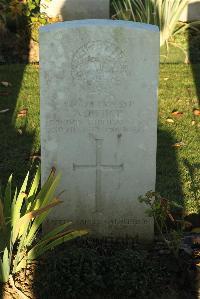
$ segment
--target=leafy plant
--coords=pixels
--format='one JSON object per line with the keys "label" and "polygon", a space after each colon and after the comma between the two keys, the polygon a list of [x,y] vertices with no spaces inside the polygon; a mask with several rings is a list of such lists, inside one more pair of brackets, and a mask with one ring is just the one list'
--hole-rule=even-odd
{"label": "leafy plant", "polygon": [[40,0],[31,0],[25,1],[11,0],[9,4],[8,5],[9,14],[11,18],[16,19],[21,16],[21,17],[25,17],[28,24],[38,23],[42,24],[46,24],[47,22],[47,17],[44,13],[40,13]]}
{"label": "leafy plant", "polygon": [[2,282],[7,282],[10,275],[14,274],[26,267],[27,263],[31,262],[32,260],[36,259],[48,250],[52,249],[62,243],[83,235],[87,233],[85,230],[74,231],[65,229],[71,224],[67,223],[59,226],[50,231],[39,240],[36,239],[38,231],[50,212],[52,208],[63,202],[58,198],[54,196],[55,192],[60,180],[60,174],[56,175],[53,169],[49,177],[40,190],[39,191],[40,175],[40,167],[39,167],[32,182],[31,187],[27,191],[27,187],[29,176],[29,172],[27,175],[19,192],[18,193],[16,188],[13,197],[12,194],[12,175],[9,179],[4,194],[0,196],[0,280]]}
{"label": "leafy plant", "polygon": [[[137,246],[125,243],[123,244],[117,240],[113,241],[109,240],[105,241],[102,239],[97,243],[94,239],[84,244],[81,242],[72,247],[66,252],[64,247],[58,254],[52,252],[44,265],[38,265],[37,271],[35,277],[35,283],[39,292],[36,297],[52,299],[57,298],[96,298],[98,293],[99,298],[132,298],[147,298],[152,299],[166,296],[166,288],[161,288],[173,281],[177,283],[175,276],[177,272],[177,262],[169,256],[168,258],[159,255],[152,248]],[[170,270],[173,264],[174,271]]]}
{"label": "leafy plant", "polygon": [[[19,34],[21,34],[21,32],[26,32],[27,35],[29,35],[31,31],[35,28],[37,29],[42,25],[53,22],[53,21],[51,21],[45,13],[41,13],[40,10],[40,0],[20,0],[22,1],[14,0],[0,0],[0,26],[1,24],[0,30],[2,30],[3,26],[6,27],[10,28],[15,31]],[[54,20],[54,22],[57,21],[59,20]]]}
{"label": "leafy plant", "polygon": [[121,19],[150,24],[157,25],[160,30],[160,46],[161,46],[167,43],[171,37],[185,29],[199,23],[200,22],[194,22],[191,24],[182,24],[177,26],[180,16],[187,4],[188,4],[189,0],[114,0],[113,5],[116,12],[115,17]]}
{"label": "leafy plant", "polygon": [[[162,239],[169,249],[174,255],[175,257],[179,257],[178,256],[180,245],[183,229],[189,223],[187,223],[181,219],[175,219],[171,212],[172,207],[182,210],[182,206],[181,206],[176,203],[172,201],[170,202],[166,199],[160,196],[160,194],[155,192],[150,191],[145,194],[145,197],[139,196],[139,201],[146,204],[149,208],[147,211],[148,216],[153,217],[157,229]],[[170,220],[170,224],[169,221],[167,221]]]}
{"label": "leafy plant", "polygon": [[5,29],[6,20],[7,18],[7,6],[8,8],[7,1],[5,0],[1,0],[0,3],[0,33],[3,33]]}

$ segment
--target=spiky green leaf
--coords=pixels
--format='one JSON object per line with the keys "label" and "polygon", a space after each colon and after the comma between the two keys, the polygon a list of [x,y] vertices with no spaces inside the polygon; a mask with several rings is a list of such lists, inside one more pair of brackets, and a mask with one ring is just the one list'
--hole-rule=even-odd
{"label": "spiky green leaf", "polygon": [[[40,207],[44,207],[49,204],[52,200],[56,190],[58,186],[60,181],[61,176],[60,174],[55,177],[50,177],[50,180],[47,181],[48,184],[47,185],[45,184],[44,186],[45,190],[43,190],[43,186],[40,193],[41,194],[45,197],[44,198],[41,202]],[[27,244],[30,242],[41,224],[42,224],[50,212],[50,210],[47,210],[47,211],[43,213],[34,220],[28,235],[27,238]],[[47,190],[47,186],[49,187]]]}
{"label": "spiky green leaf", "polygon": [[5,283],[6,282],[8,281],[10,272],[10,263],[8,250],[6,247],[3,254],[3,260],[0,259],[0,278],[1,282]]}
{"label": "spiky green leaf", "polygon": [[[23,231],[21,231],[21,227],[23,227],[27,225],[32,219],[37,217],[41,215],[41,214],[45,214],[47,212],[52,208],[63,202],[56,198],[52,201],[52,202],[44,207],[37,210],[32,211],[26,214],[22,217],[20,218],[18,222],[13,229],[13,243],[15,243],[16,239],[22,235],[23,233]],[[29,237],[28,239],[29,234],[28,234],[26,242],[28,242]],[[34,221],[33,222],[34,224]]]}
{"label": "spiky green leaf", "polygon": [[12,179],[12,175],[11,175],[8,180],[8,182],[6,186],[5,192],[3,206],[4,204],[4,217],[6,218],[10,216],[11,206],[11,201],[12,203],[11,196],[11,191]]}
{"label": "spiky green leaf", "polygon": [[34,247],[28,252],[28,260],[32,260],[37,258],[47,251],[50,250],[54,249],[57,246],[63,243],[71,240],[75,238],[83,236],[89,233],[88,232],[87,230],[75,230],[77,231],[66,232],[62,234],[63,235],[51,241],[45,246],[42,245],[44,244],[38,244]]}
{"label": "spiky green leaf", "polygon": [[20,213],[22,206],[24,200],[26,196],[26,190],[29,176],[29,172],[28,172],[24,181],[17,197],[16,196],[16,200],[13,200],[12,207],[12,222],[13,230],[15,230],[16,225],[17,225],[20,218]]}
{"label": "spiky green leaf", "polygon": [[73,223],[71,222],[67,222],[69,223],[65,223],[61,225],[60,225],[57,227],[51,230],[50,232],[46,233],[40,241],[41,242],[42,242],[56,236],[58,234],[63,231],[69,226]]}
{"label": "spiky green leaf", "polygon": [[41,167],[39,166],[36,172],[35,176],[31,185],[30,192],[29,190],[28,198],[29,198],[36,194],[37,191],[39,187],[41,175]]}

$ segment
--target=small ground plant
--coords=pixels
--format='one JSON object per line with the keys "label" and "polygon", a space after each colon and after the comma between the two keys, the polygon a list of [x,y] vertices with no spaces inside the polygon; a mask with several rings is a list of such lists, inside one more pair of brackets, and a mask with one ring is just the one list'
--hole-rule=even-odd
{"label": "small ground plant", "polygon": [[183,209],[181,205],[179,205],[175,202],[172,201],[170,202],[166,199],[160,196],[160,194],[156,192],[148,191],[144,197],[139,197],[139,202],[147,204],[148,208],[147,212],[148,216],[153,217],[158,232],[162,239],[169,249],[174,255],[174,256],[178,258],[179,251],[183,232],[183,229],[186,224],[182,219],[175,219],[171,211],[172,207],[181,210]]}

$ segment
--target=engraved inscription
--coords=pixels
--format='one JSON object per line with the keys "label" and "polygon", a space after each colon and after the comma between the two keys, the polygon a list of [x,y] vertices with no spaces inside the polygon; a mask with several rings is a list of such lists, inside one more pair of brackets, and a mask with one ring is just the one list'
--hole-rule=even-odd
{"label": "engraved inscription", "polygon": [[[119,226],[117,225],[124,226],[141,226],[148,225],[152,223],[152,219],[150,218],[140,218],[142,219],[135,218],[129,217],[131,218],[113,218],[106,220],[102,220],[93,218],[89,219],[81,219],[76,222],[77,223],[83,225],[97,225],[102,224],[114,226]],[[55,220],[47,220],[47,222],[52,222],[56,224],[63,224],[69,221],[69,220],[62,219],[64,220],[57,220],[53,219]]]}
{"label": "engraved inscription", "polygon": [[[65,104],[65,108],[63,111],[59,111],[60,119],[54,118],[47,120],[48,134],[70,133],[83,132],[90,132],[92,133],[101,131],[106,133],[114,133],[137,132],[138,128],[141,128],[139,121],[136,122],[133,114],[129,114],[129,110],[133,108],[135,104],[133,99],[124,100],[120,100],[108,99],[100,101],[94,99],[90,99],[85,100],[80,95],[78,99],[74,98],[66,99]],[[61,118],[62,112],[63,114]]]}
{"label": "engraved inscription", "polygon": [[127,225],[131,225],[135,226],[140,225],[147,225],[152,222],[150,218],[143,219],[129,218],[119,218],[121,219],[114,218],[116,219],[112,219],[106,220],[102,222],[101,220],[97,219],[82,219],[78,222],[81,224],[86,225],[93,225],[106,224],[111,226],[120,225],[120,226]]}
{"label": "engraved inscription", "polygon": [[95,41],[92,41],[84,45],[75,52],[72,59],[71,70],[72,77],[74,82],[81,85],[86,88],[92,90],[100,90],[107,87],[109,82],[112,84],[114,82],[119,84],[123,77],[127,75],[127,64],[126,57],[124,53],[119,47],[118,45],[109,41],[104,41],[99,40]]}

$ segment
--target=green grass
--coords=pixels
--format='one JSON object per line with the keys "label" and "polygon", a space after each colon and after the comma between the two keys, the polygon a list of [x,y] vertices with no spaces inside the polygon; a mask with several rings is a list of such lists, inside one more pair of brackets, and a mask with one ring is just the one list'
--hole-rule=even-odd
{"label": "green grass", "polygon": [[[196,212],[200,211],[200,150],[199,146],[200,142],[200,116],[194,116],[193,109],[199,107],[199,98],[196,90],[195,81],[193,75],[193,69],[191,65],[177,64],[161,64],[160,73],[159,106],[158,144],[157,165],[157,190],[164,196],[168,198],[184,204],[187,213]],[[174,110],[183,111],[183,115],[179,117],[173,117],[170,113]],[[180,147],[171,147],[178,142],[182,142],[184,145]],[[168,123],[167,118],[173,119],[175,123]],[[195,71],[199,70],[200,66],[196,65]]]}
{"label": "green grass", "polygon": [[[9,87],[0,86],[0,110],[9,109],[9,111],[5,113],[0,113],[0,179],[4,185],[10,173],[13,173],[17,183],[21,183],[28,169],[32,163],[30,157],[33,153],[38,152],[40,147],[39,134],[39,88],[38,67],[34,66],[16,65],[6,65],[0,67],[0,81],[7,81],[13,85]],[[20,118],[16,115],[22,108],[28,108],[27,117]],[[8,91],[9,95],[3,95],[3,93],[7,93]]]}
{"label": "green grass", "polygon": [[[170,199],[178,202],[184,204],[187,213],[196,212],[200,211],[200,146],[200,116],[193,116],[193,108],[198,107],[200,98],[196,89],[195,82],[199,82],[199,78],[193,76],[193,70],[191,65],[181,64],[161,64],[160,69],[159,110],[158,141],[157,164],[157,184],[156,189],[164,196]],[[8,81],[13,85],[10,87],[0,87],[0,93],[9,91],[10,95],[0,97],[0,110],[11,109],[5,113],[0,113],[0,126],[1,130],[0,139],[0,176],[1,180],[4,184],[10,174],[14,173],[17,183],[21,182],[27,170],[30,166],[32,162],[29,156],[40,151],[39,130],[39,71],[37,66],[10,65],[0,66],[0,81]],[[28,113],[27,117],[17,118],[17,112],[24,108],[28,108]],[[171,112],[175,109],[183,112],[182,117],[172,117]],[[183,146],[176,148],[171,145],[179,142],[184,142]],[[166,121],[168,117],[174,119],[174,123],[169,123]],[[200,70],[200,66],[196,65],[195,68],[196,74]],[[192,121],[196,121],[193,126]]]}

